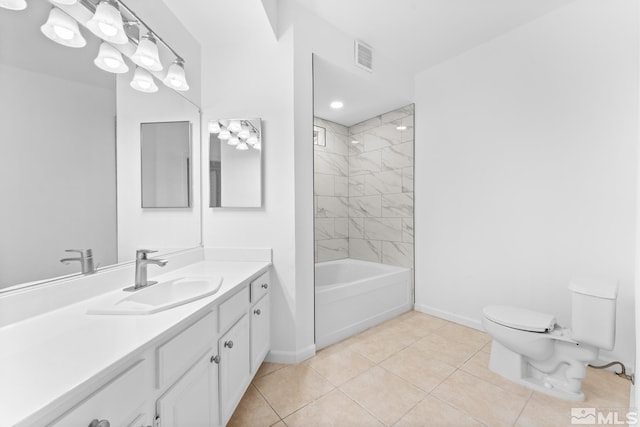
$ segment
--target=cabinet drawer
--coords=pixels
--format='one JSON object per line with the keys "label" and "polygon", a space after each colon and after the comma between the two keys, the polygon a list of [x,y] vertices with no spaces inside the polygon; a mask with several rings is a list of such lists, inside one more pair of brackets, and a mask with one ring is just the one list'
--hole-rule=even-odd
{"label": "cabinet drawer", "polygon": [[270,272],[266,272],[251,282],[251,303],[255,303],[261,299],[261,297],[268,293],[271,285],[270,280]]}
{"label": "cabinet drawer", "polygon": [[249,287],[245,287],[230,298],[219,305],[219,317],[220,315],[219,327],[221,332],[225,331],[239,319],[244,314],[245,314],[249,304]]}
{"label": "cabinet drawer", "polygon": [[55,427],[80,426],[88,426],[93,419],[106,420],[113,426],[127,426],[140,415],[140,408],[145,402],[147,388],[146,363],[144,359],[140,361],[102,387],[51,425]]}
{"label": "cabinet drawer", "polygon": [[162,388],[170,384],[187,370],[191,366],[196,362],[206,348],[210,347],[215,338],[216,330],[216,319],[215,312],[211,312],[162,346],[158,347],[157,381],[156,386]]}

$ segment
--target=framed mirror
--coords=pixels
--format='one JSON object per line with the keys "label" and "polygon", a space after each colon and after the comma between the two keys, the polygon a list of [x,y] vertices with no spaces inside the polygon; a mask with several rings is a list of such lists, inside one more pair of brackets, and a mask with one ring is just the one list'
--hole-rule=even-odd
{"label": "framed mirror", "polygon": [[140,131],[141,138],[142,208],[183,208],[190,207],[191,131],[191,123],[187,121],[142,123]]}
{"label": "framed mirror", "polygon": [[230,119],[208,121],[209,143],[209,206],[215,208],[224,207],[245,208],[262,206],[262,153],[263,147],[261,123],[260,117],[253,119]]}

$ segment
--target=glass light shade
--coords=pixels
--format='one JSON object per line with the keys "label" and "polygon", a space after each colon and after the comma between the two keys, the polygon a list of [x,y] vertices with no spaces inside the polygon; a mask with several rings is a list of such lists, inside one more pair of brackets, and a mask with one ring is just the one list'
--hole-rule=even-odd
{"label": "glass light shade", "polygon": [[0,7],[5,8],[11,10],[24,10],[27,6],[26,0],[0,0]]}
{"label": "glass light shade", "polygon": [[80,32],[76,21],[68,15],[59,9],[54,7],[50,12],[46,23],[40,27],[43,34],[51,40],[67,47],[80,48],[86,46],[86,41]]}
{"label": "glass light shade", "polygon": [[250,132],[248,128],[244,127],[238,132],[238,137],[241,139],[245,140],[249,138],[250,134]]}
{"label": "glass light shade", "polygon": [[261,151],[261,142],[257,142],[259,143],[254,144],[252,147],[257,150],[260,151]]}
{"label": "glass light shade", "polygon": [[242,151],[250,149],[246,142],[242,141],[236,146],[237,151],[238,150],[242,150]]}
{"label": "glass light shade", "polygon": [[136,90],[147,93],[153,93],[158,91],[158,88],[154,80],[152,75],[145,69],[140,67],[136,67],[133,80],[131,81],[130,86]]}
{"label": "glass light shade", "polygon": [[255,133],[251,133],[251,135],[247,138],[246,142],[250,145],[254,145],[258,143],[259,143],[259,141],[257,136]]}
{"label": "glass light shade", "polygon": [[72,5],[78,2],[76,1],[78,0],[50,0],[51,2],[52,3],[62,5]]}
{"label": "glass light shade", "polygon": [[125,44],[129,41],[124,30],[122,16],[117,8],[117,4],[111,1],[104,0],[99,3],[93,16],[86,25],[89,30],[97,36],[106,41],[116,44]]}
{"label": "glass light shade", "polygon": [[141,37],[135,53],[131,56],[131,60],[138,65],[152,71],[161,71],[163,68],[159,58],[159,54],[155,39],[152,34],[148,34]]}
{"label": "glass light shade", "polygon": [[228,140],[230,137],[231,139],[231,133],[226,129],[222,129],[219,134],[218,137],[220,140]]}
{"label": "glass light shade", "polygon": [[176,60],[169,66],[168,71],[163,83],[169,87],[179,91],[185,91],[189,90],[182,61]]}
{"label": "glass light shade", "polygon": [[233,133],[238,133],[242,128],[241,124],[240,122],[236,120],[231,120],[228,126],[229,131]]}
{"label": "glass light shade", "polygon": [[129,68],[126,63],[125,63],[121,54],[116,48],[105,42],[102,42],[100,46],[98,56],[94,59],[94,64],[101,69],[105,71],[119,74],[128,72]]}
{"label": "glass light shade", "polygon": [[233,136],[228,139],[227,143],[232,146],[236,146],[238,145],[240,141],[238,137]]}
{"label": "glass light shade", "polygon": [[220,124],[217,122],[209,122],[208,127],[209,133],[213,133],[216,134],[220,132],[221,130]]}

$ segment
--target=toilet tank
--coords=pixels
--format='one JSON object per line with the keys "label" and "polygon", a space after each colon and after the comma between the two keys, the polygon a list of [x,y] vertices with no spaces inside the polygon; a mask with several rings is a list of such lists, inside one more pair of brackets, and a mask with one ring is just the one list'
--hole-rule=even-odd
{"label": "toilet tank", "polygon": [[597,278],[579,277],[573,277],[568,287],[572,293],[572,338],[581,343],[591,345],[606,350],[612,350],[614,346],[616,317],[616,303],[618,286],[617,281]]}

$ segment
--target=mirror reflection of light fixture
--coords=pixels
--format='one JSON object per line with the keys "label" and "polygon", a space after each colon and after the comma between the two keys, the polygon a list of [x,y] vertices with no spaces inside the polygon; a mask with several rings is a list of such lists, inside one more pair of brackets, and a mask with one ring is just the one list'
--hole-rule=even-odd
{"label": "mirror reflection of light fixture", "polygon": [[156,44],[156,40],[152,33],[148,33],[140,38],[136,51],[131,57],[131,59],[134,63],[151,71],[161,71],[163,67],[160,61],[159,56],[158,48]]}
{"label": "mirror reflection of light fixture", "polygon": [[27,6],[26,0],[0,0],[0,7],[11,10],[22,10],[26,8]]}
{"label": "mirror reflection of light fixture", "polygon": [[125,62],[120,52],[115,47],[103,41],[100,46],[98,56],[94,59],[94,64],[102,70],[113,73],[124,73],[128,72],[129,68]]}
{"label": "mirror reflection of light fixture", "polygon": [[60,9],[53,7],[50,12],[46,23],[40,27],[43,34],[51,40],[67,47],[80,48],[86,46],[86,41],[80,32],[76,21]]}
{"label": "mirror reflection of light fixture", "polygon": [[187,83],[184,68],[184,62],[181,58],[177,59],[169,66],[167,74],[163,82],[167,86],[179,91],[186,91],[190,89]]}
{"label": "mirror reflection of light fixture", "polygon": [[232,146],[241,151],[248,150],[250,146],[257,150],[261,150],[260,132],[252,122],[251,120],[241,119],[243,120],[228,120],[210,121],[208,124],[209,133],[214,134],[218,134],[218,139],[222,141],[227,141],[228,145]]}
{"label": "mirror reflection of light fixture", "polygon": [[141,92],[150,93],[158,92],[158,88],[150,72],[145,69],[141,67],[137,67],[134,73],[134,77],[130,84],[132,88]]}
{"label": "mirror reflection of light fixture", "polygon": [[113,0],[102,0],[98,5],[92,18],[87,23],[87,28],[97,36],[106,41],[117,44],[125,44],[129,41],[124,29],[123,20],[118,8],[118,3]]}

